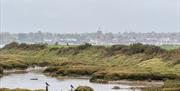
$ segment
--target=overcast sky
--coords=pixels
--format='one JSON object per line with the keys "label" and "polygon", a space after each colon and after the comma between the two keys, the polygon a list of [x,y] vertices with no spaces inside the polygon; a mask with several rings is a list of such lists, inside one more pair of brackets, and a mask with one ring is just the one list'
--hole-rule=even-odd
{"label": "overcast sky", "polygon": [[97,31],[98,27],[101,27],[101,30],[105,32],[115,32],[113,33],[122,32],[149,32],[153,31],[158,32],[180,32],[180,0],[0,0],[1,5],[1,31],[6,32],[35,32],[39,30],[46,32],[67,33],[76,33],[89,32],[93,32]]}

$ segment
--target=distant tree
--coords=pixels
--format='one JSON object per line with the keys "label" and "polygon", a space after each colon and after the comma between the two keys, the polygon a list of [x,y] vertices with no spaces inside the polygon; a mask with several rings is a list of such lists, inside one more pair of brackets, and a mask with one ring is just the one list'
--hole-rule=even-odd
{"label": "distant tree", "polygon": [[19,45],[19,43],[15,42],[13,42],[4,46],[5,49],[17,48]]}
{"label": "distant tree", "polygon": [[82,50],[88,48],[92,46],[92,44],[88,43],[84,43],[86,44],[80,45],[79,44],[78,49]]}

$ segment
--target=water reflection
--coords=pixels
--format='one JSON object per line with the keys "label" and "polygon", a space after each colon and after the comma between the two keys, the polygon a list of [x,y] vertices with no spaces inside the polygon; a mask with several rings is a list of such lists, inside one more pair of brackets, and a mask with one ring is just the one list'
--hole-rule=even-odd
{"label": "water reflection", "polygon": [[[95,91],[118,91],[111,89],[115,86],[118,86],[123,89],[117,90],[120,91],[137,91],[139,90],[135,90],[129,89],[132,87],[127,85],[123,85],[117,84],[119,85],[109,84],[102,84],[90,83],[88,79],[58,79],[46,76],[40,73],[36,73],[30,72],[29,73],[17,74],[13,74],[5,76],[1,78],[0,79],[0,87],[3,88],[20,88],[37,89],[45,89],[45,82],[47,82],[51,85],[49,87],[50,91],[69,91],[71,87],[71,83],[75,88],[79,86],[88,86],[92,87]],[[32,78],[37,78],[36,80],[32,80]]]}

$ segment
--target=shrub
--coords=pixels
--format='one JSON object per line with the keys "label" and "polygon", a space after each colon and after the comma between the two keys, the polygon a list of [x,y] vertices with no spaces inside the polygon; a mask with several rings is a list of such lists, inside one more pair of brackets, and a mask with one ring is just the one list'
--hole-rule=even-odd
{"label": "shrub", "polygon": [[24,64],[20,64],[16,63],[18,64],[14,63],[10,63],[12,64],[0,64],[3,68],[4,69],[15,69],[13,68],[18,69],[27,69],[28,67],[28,66]]}
{"label": "shrub", "polygon": [[77,91],[94,91],[93,88],[92,88],[88,86],[79,86],[79,87],[74,90]]}
{"label": "shrub", "polygon": [[54,47],[52,48],[50,48],[49,51],[56,51],[60,48]]}
{"label": "shrub", "polygon": [[115,86],[111,89],[117,89],[117,90],[122,88],[118,87],[120,86]]}
{"label": "shrub", "polygon": [[96,79],[107,80],[113,80],[113,81],[125,79],[134,80],[158,80],[173,79],[180,79],[179,76],[178,76],[174,74],[168,74],[152,73],[95,73],[90,80],[90,81],[95,82],[98,80]]}
{"label": "shrub", "polygon": [[71,47],[63,48],[59,48],[57,54],[70,55],[75,55],[79,53],[83,50],[92,46],[91,44],[87,43],[85,43],[85,44],[77,46],[78,47]]}
{"label": "shrub", "polygon": [[145,45],[145,53],[148,54],[154,54],[163,53],[167,51],[157,46],[151,45]]}
{"label": "shrub", "polygon": [[50,73],[58,71],[59,67],[60,66],[51,66],[47,68],[43,71],[46,72],[52,72]]}
{"label": "shrub", "polygon": [[110,50],[113,51],[118,51],[128,46],[122,45],[112,45],[114,46],[110,47]]}
{"label": "shrub", "polygon": [[41,50],[46,48],[47,46],[44,44],[27,44],[23,43],[19,44],[16,42],[12,42],[12,43],[5,45],[4,49],[14,49],[12,48],[17,49],[30,50]]}
{"label": "shrub", "polygon": [[163,49],[157,46],[151,45],[144,45],[140,43],[135,43],[137,44],[131,44],[130,46],[126,46],[125,48],[125,46],[121,48],[122,52],[129,55],[141,53],[144,53],[148,55],[152,55],[166,53],[166,50]]}
{"label": "shrub", "polygon": [[115,52],[122,50],[122,49],[128,47],[124,45],[112,45],[112,46],[106,49],[108,53],[107,54],[111,56],[115,54]]}
{"label": "shrub", "polygon": [[79,50],[83,50],[92,46],[90,43],[86,43],[82,45],[80,45],[77,47]]}
{"label": "shrub", "polygon": [[97,70],[98,72],[98,68],[94,67],[83,67],[85,66],[80,67],[76,66],[78,67],[62,67],[58,69],[57,74],[62,75],[78,75],[85,76],[89,76],[96,72]]}
{"label": "shrub", "polygon": [[136,43],[138,44],[131,44],[130,47],[131,51],[130,49],[131,53],[131,54],[142,53],[143,53],[145,49],[144,50],[144,45],[140,43]]}
{"label": "shrub", "polygon": [[81,51],[79,50],[75,47],[70,47],[68,48],[59,48],[57,54],[66,55],[75,55],[79,53]]}
{"label": "shrub", "polygon": [[19,45],[17,42],[13,42],[9,44],[8,44],[3,47],[5,49],[17,48]]}

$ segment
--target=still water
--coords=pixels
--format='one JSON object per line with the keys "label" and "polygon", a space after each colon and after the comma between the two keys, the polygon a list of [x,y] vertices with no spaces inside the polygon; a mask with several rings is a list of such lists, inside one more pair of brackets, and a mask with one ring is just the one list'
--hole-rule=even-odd
{"label": "still water", "polygon": [[[133,90],[129,88],[133,87],[128,85],[114,84],[102,84],[90,83],[88,79],[59,79],[46,76],[43,74],[42,73],[28,72],[29,73],[13,74],[7,75],[0,78],[0,88],[20,88],[37,89],[45,89],[45,82],[48,82],[50,85],[49,90],[52,91],[69,91],[70,89],[70,85],[73,85],[75,88],[79,86],[89,86],[93,88],[94,90],[95,91],[140,91],[138,90]],[[122,89],[116,90],[111,89],[115,86],[118,86]],[[29,80],[33,78],[37,78],[39,80]]]}

